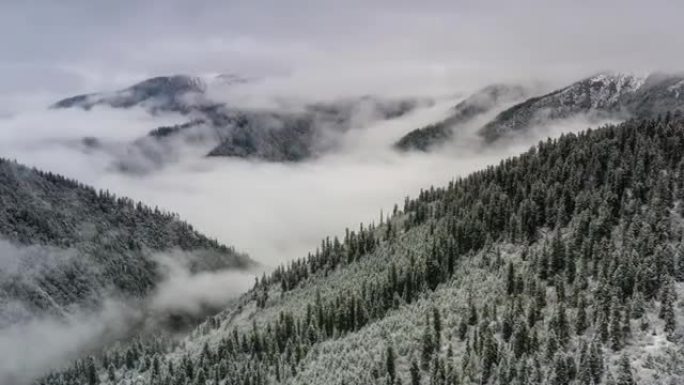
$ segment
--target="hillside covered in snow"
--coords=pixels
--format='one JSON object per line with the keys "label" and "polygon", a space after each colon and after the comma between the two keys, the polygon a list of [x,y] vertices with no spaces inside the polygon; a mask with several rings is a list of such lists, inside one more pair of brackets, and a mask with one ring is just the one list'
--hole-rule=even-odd
{"label": "hillside covered in snow", "polygon": [[528,134],[532,131],[574,120],[589,124],[607,121],[622,121],[632,118],[656,118],[660,115],[684,110],[684,75],[657,73],[642,76],[620,73],[601,73],[546,94],[534,96],[529,89],[519,87],[491,86],[474,93],[455,106],[445,120],[411,131],[399,140],[394,147],[403,151],[411,150],[430,151],[453,140],[454,134],[466,131],[476,131],[485,146],[502,139],[514,139]]}
{"label": "hillside covered in snow", "polygon": [[531,98],[504,111],[481,129],[480,133],[489,142],[543,124],[548,124],[556,120],[578,117],[585,117],[598,120],[603,119],[654,118],[661,114],[669,112],[681,111],[684,104],[684,95],[680,94],[684,79],[681,75],[653,74],[646,76],[616,73],[602,73],[575,83],[564,88],[542,96]]}
{"label": "hillside covered in snow", "polygon": [[388,218],[347,231],[343,239],[325,239],[317,250],[262,277],[241,299],[179,340],[164,334],[145,336],[132,343],[124,343],[85,358],[36,382],[42,385],[83,384],[310,384],[436,384],[559,384],[678,384],[684,382],[684,247],[682,243],[684,191],[684,121],[676,115],[650,120],[633,120],[543,142],[523,154],[440,187],[430,187],[395,208]]}
{"label": "hillside covered in snow", "polygon": [[490,113],[499,111],[512,103],[518,102],[529,96],[531,90],[519,85],[495,84],[486,87],[469,96],[453,107],[445,119],[425,127],[413,130],[402,137],[395,143],[395,148],[404,151],[416,150],[423,151],[428,151],[453,139],[454,135],[458,133],[457,128],[470,123]]}
{"label": "hillside covered in snow", "polygon": [[242,270],[254,266],[254,262],[246,256],[205,236],[174,214],[152,208],[124,197],[117,197],[106,191],[99,191],[58,175],[29,168],[8,160],[0,159],[0,295],[0,329],[34,319],[48,317],[64,317],[77,310],[97,309],[106,298],[143,298],[153,290],[163,277],[155,256],[162,253],[175,253],[179,263],[187,264],[187,268],[193,272],[210,270],[235,269]]}

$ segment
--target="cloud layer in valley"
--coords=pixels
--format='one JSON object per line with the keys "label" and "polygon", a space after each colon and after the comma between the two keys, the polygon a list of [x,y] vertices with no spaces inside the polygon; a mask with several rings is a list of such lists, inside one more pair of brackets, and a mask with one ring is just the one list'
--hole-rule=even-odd
{"label": "cloud layer in valley", "polygon": [[[433,105],[420,108],[402,118],[383,121],[368,120],[362,114],[356,119],[358,128],[346,132],[339,150],[320,158],[299,163],[272,163],[229,158],[206,158],[200,153],[187,154],[165,168],[143,175],[125,173],[112,167],[112,153],[88,150],[78,145],[84,136],[101,136],[112,141],[126,141],[145,133],[153,126],[150,117],[141,111],[114,110],[103,108],[86,111],[36,111],[0,120],[0,153],[30,165],[61,173],[85,183],[176,212],[205,233],[250,254],[255,259],[270,267],[304,255],[316,247],[324,236],[343,235],[345,227],[357,228],[360,222],[378,221],[381,209],[387,214],[395,203],[402,204],[405,196],[415,196],[421,188],[444,185],[451,180],[524,150],[544,135],[586,128],[587,122],[574,122],[570,127],[559,123],[521,141],[483,150],[475,144],[475,131],[486,117],[460,129],[457,141],[434,153],[401,154],[390,148],[395,141],[410,130],[435,122],[445,117],[458,98],[445,98]],[[183,121],[177,116],[164,117],[166,122]],[[42,122],[50,122],[47,130]]]}

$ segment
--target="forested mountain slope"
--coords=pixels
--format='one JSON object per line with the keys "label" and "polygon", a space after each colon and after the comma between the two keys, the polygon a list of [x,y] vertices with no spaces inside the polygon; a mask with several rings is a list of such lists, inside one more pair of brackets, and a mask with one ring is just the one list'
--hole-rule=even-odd
{"label": "forested mountain slope", "polygon": [[150,208],[139,203],[85,186],[61,176],[28,168],[8,160],[0,159],[0,248],[2,255],[0,262],[0,327],[35,316],[58,315],[74,307],[97,305],[104,295],[140,297],[149,292],[161,278],[153,255],[163,252],[177,251],[183,252],[190,269],[197,270],[228,268],[244,269],[254,264],[249,258],[199,233],[175,215]]}
{"label": "forested mountain slope", "polygon": [[669,111],[681,111],[684,104],[684,77],[680,74],[666,74],[656,73],[645,76],[617,73],[602,73],[574,83],[568,86],[545,95],[531,98],[504,111],[481,129],[480,133],[488,141],[493,141],[509,135],[514,135],[539,125],[549,124],[556,120],[580,117],[599,119],[654,118]]}
{"label": "forested mountain slope", "polygon": [[[668,112],[682,111],[684,107],[684,76],[677,74],[654,73],[642,76],[632,74],[605,72],[577,81],[567,86],[548,93],[529,97],[530,91],[520,87],[496,85],[487,87],[477,92],[457,105],[447,119],[417,130],[412,131],[400,139],[395,146],[399,150],[412,150],[429,151],[451,140],[454,133],[462,132],[475,117],[484,117],[488,120],[473,123],[480,125],[477,132],[487,145],[498,140],[515,138],[537,128],[543,128],[565,120],[581,119],[593,122],[614,121],[621,121],[632,118],[651,119]],[[486,112],[494,112],[495,116],[486,116]]]}
{"label": "forested mountain slope", "polygon": [[179,343],[163,336],[113,348],[40,380],[39,384],[440,384],[679,384],[684,382],[683,304],[684,260],[682,250],[684,179],[684,120],[670,117],[630,122],[546,140],[524,154],[454,181],[444,188],[430,188],[396,208],[389,219],[346,233],[344,239],[326,239],[317,251],[266,276],[234,306],[207,320]]}
{"label": "forested mountain slope", "polygon": [[398,140],[394,147],[403,151],[413,150],[428,151],[452,139],[454,132],[458,127],[468,123],[481,116],[516,102],[528,96],[531,91],[519,85],[495,84],[479,90],[454,106],[447,117],[443,120],[427,126],[413,130]]}

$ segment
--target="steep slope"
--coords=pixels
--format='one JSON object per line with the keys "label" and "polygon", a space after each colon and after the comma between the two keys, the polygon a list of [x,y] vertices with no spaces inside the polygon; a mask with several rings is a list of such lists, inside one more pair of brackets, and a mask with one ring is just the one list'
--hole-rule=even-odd
{"label": "steep slope", "polygon": [[405,135],[395,144],[395,148],[404,151],[414,150],[427,151],[451,139],[454,133],[454,129],[461,125],[465,124],[482,115],[508,104],[519,101],[529,94],[529,90],[521,86],[515,85],[496,84],[485,87],[454,106],[450,114],[446,119],[428,126],[414,130]]}
{"label": "steep slope", "polygon": [[292,109],[255,109],[239,108],[213,99],[207,88],[217,83],[225,87],[244,84],[247,80],[230,76],[218,76],[208,83],[198,78],[184,75],[148,79],[123,90],[107,93],[81,95],[58,101],[52,108],[82,108],[88,110],[96,106],[106,106],[114,108],[142,107],[154,114],[165,112],[175,112],[187,117],[189,121],[172,128],[160,127],[127,145],[124,149],[107,147],[107,143],[98,143],[100,149],[119,155],[119,167],[126,170],[143,171],[160,166],[174,159],[181,149],[190,145],[204,150],[208,156],[217,156],[249,158],[278,162],[302,161],[325,153],[336,148],[342,135],[353,128],[362,128],[368,121],[392,119],[404,115],[426,101],[414,99],[383,99],[368,96],[322,103],[315,103]]}
{"label": "steep slope", "polygon": [[0,247],[3,255],[0,261],[0,328],[38,316],[59,315],[79,307],[96,307],[104,297],[142,297],[152,290],[161,277],[155,255],[164,252],[176,251],[188,260],[177,261],[189,264],[189,268],[194,271],[230,268],[245,269],[254,265],[249,258],[199,233],[175,215],[150,208],[126,198],[115,197],[107,192],[98,191],[60,176],[31,169],[7,160],[0,159]]}
{"label": "steep slope", "polygon": [[455,181],[444,188],[430,188],[397,209],[387,221],[347,232],[343,240],[326,239],[315,253],[280,268],[261,280],[234,306],[207,321],[179,343],[164,337],[119,346],[40,380],[40,384],[134,383],[175,384],[502,384],[675,384],[684,382],[683,305],[680,298],[684,290],[683,222],[684,199],[684,120],[668,119],[633,121],[542,142],[525,154]]}
{"label": "steep slope", "polygon": [[555,120],[586,116],[598,119],[654,118],[665,112],[681,110],[684,105],[684,95],[681,91],[684,84],[684,78],[680,75],[653,74],[645,77],[625,74],[604,73],[580,81],[548,94],[529,99],[502,112],[479,131],[486,141],[493,141],[505,136],[514,134],[539,125],[547,124]]}

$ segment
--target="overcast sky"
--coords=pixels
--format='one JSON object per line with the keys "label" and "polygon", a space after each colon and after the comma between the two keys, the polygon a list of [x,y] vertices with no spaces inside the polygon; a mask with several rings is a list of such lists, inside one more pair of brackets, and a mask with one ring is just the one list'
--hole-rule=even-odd
{"label": "overcast sky", "polygon": [[302,0],[234,1],[125,0],[113,1],[74,0],[52,1],[10,0],[0,2],[0,94],[67,94],[118,87],[157,74],[230,72],[255,76],[291,76],[356,87],[409,89],[445,87],[470,82],[516,78],[552,79],[561,82],[593,72],[608,69],[643,71],[654,69],[678,69],[684,67],[684,36],[681,32],[682,1],[561,1],[434,1]]}

